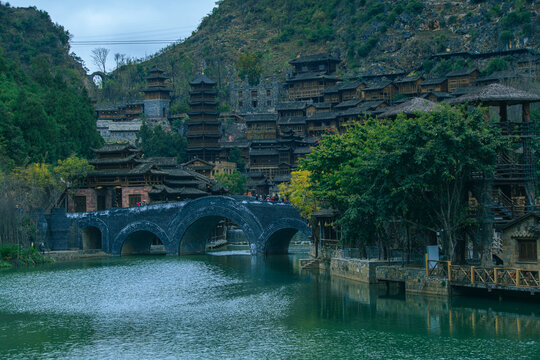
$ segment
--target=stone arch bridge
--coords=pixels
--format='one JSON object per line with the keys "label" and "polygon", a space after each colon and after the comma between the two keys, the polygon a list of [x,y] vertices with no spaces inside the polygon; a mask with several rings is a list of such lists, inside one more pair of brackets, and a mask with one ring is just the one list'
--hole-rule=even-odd
{"label": "stone arch bridge", "polygon": [[250,197],[242,196],[209,196],[194,200],[150,205],[141,207],[121,208],[85,213],[66,213],[64,209],[55,209],[48,219],[48,247],[52,250],[83,249],[100,249],[110,254],[120,255],[124,247],[131,247],[133,253],[141,253],[150,248],[149,238],[159,238],[167,254],[193,254],[204,253],[211,234],[220,220],[229,219],[241,229],[248,241],[252,255],[287,253],[290,240],[298,231],[310,237],[311,230],[293,207],[287,203],[257,201]]}

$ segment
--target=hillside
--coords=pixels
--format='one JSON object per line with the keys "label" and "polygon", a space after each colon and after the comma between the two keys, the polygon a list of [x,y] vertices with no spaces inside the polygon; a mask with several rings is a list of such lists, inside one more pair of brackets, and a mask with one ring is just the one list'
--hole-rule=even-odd
{"label": "hillside", "polygon": [[105,87],[102,100],[134,97],[142,86],[145,70],[156,64],[169,73],[176,100],[183,101],[188,91],[187,81],[204,67],[206,74],[215,79],[222,91],[228,82],[237,78],[237,64],[240,54],[252,54],[260,59],[259,65],[265,77],[277,72],[281,77],[288,66],[288,61],[296,56],[331,51],[339,51],[344,62],[340,71],[346,78],[367,74],[391,72],[410,69],[422,65],[428,57],[436,53],[465,51],[484,52],[519,47],[539,48],[540,40],[537,29],[539,21],[537,14],[538,6],[535,1],[429,0],[425,1],[407,0],[387,0],[375,1],[353,0],[222,0],[212,13],[203,19],[196,32],[183,42],[164,49],[147,62],[123,66],[114,72],[112,79]]}
{"label": "hillside", "polygon": [[0,4],[0,119],[0,161],[3,171],[28,162],[54,162],[75,153],[81,155],[89,155],[91,146],[98,146],[102,142],[96,130],[94,110],[85,87],[85,72],[79,61],[69,54],[69,34],[60,26],[53,23],[47,13],[33,8],[12,8],[8,5]]}

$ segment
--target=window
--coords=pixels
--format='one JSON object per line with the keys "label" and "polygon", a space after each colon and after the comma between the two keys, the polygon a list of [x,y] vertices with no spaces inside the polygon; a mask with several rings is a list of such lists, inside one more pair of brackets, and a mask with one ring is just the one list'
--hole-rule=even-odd
{"label": "window", "polygon": [[271,106],[272,104],[271,100],[268,100],[267,102],[267,106]]}
{"label": "window", "polygon": [[252,102],[252,107],[255,108],[257,107],[257,102],[258,101],[254,100]]}
{"label": "window", "polygon": [[269,90],[266,91],[267,96],[271,96],[271,91]]}
{"label": "window", "polygon": [[133,207],[138,206],[139,203],[140,205],[141,199],[141,194],[132,194],[128,196],[129,203],[129,207]]}
{"label": "window", "polygon": [[255,98],[259,95],[258,94],[256,90],[252,90],[254,91],[251,91],[251,97]]}
{"label": "window", "polygon": [[86,196],[74,196],[74,208],[75,212],[86,212],[87,208],[86,207]]}
{"label": "window", "polygon": [[239,101],[238,104],[239,107],[243,107],[243,101]]}
{"label": "window", "polygon": [[537,240],[532,240],[526,239],[528,240],[517,240],[518,248],[518,261],[526,261],[537,262]]}
{"label": "window", "polygon": [[241,91],[242,90],[238,91],[238,97],[242,97],[243,96],[243,92]]}

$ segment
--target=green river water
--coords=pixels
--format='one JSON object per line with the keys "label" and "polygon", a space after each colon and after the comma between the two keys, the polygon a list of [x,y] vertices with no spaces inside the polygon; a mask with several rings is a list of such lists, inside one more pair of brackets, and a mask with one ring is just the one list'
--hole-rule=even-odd
{"label": "green river water", "polygon": [[499,301],[489,299],[406,296],[397,292],[386,293],[384,289],[318,274],[298,272],[296,258],[301,255],[254,257],[239,253],[223,253],[216,255],[173,257],[113,257],[0,272],[0,359],[347,359],[540,359],[540,304]]}

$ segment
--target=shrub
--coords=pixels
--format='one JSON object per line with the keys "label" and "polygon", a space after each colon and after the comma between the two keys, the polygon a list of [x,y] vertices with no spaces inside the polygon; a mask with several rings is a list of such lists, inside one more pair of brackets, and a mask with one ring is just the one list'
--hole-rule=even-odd
{"label": "shrub", "polygon": [[505,45],[509,44],[514,37],[514,35],[512,31],[508,31],[508,30],[500,33],[499,38],[501,43]]}
{"label": "shrub", "polygon": [[414,0],[413,1],[409,1],[405,8],[405,11],[411,14],[420,14],[422,11],[424,7],[424,6],[421,1]]}

